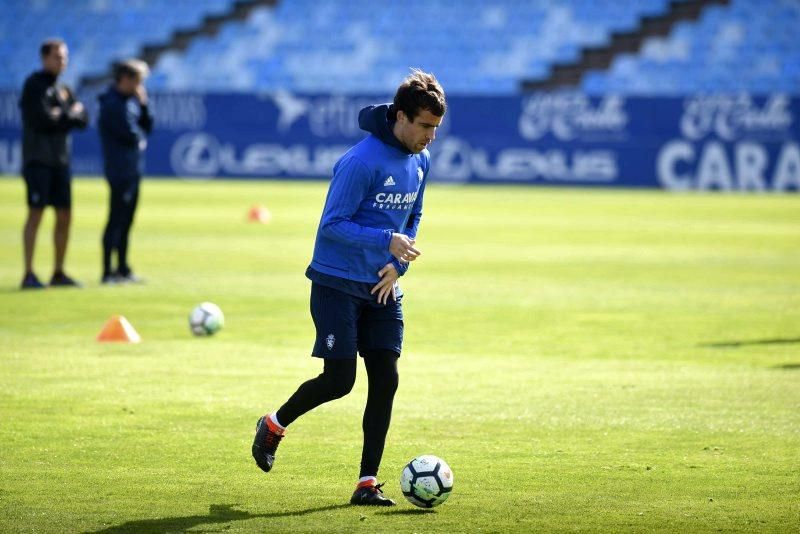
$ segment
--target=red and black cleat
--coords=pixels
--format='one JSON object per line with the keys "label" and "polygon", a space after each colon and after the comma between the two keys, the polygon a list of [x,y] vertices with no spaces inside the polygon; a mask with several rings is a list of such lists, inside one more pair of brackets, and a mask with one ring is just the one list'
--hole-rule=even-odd
{"label": "red and black cleat", "polygon": [[271,428],[271,422],[268,414],[258,419],[256,428],[256,432],[252,448],[252,454],[258,466],[265,472],[269,472],[272,468],[274,462],[276,450],[284,434],[280,430]]}
{"label": "red and black cleat", "polygon": [[381,489],[384,484],[377,484],[358,487],[351,498],[350,502],[354,505],[390,506],[394,506],[396,503],[384,495]]}

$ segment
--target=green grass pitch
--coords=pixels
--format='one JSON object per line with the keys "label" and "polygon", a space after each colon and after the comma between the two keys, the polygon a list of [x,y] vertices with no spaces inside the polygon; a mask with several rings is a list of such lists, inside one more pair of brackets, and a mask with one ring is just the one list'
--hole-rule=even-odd
{"label": "green grass pitch", "polygon": [[[319,373],[320,362],[308,356],[314,333],[308,310],[309,283],[303,276],[327,187],[324,183],[146,181],[132,240],[132,264],[149,283],[138,287],[100,287],[100,237],[106,211],[106,187],[102,180],[82,179],[74,184],[75,217],[67,271],[86,282],[84,290],[19,291],[24,190],[20,178],[0,179],[0,532],[250,531],[427,532],[482,531],[798,531],[800,523],[800,200],[797,196],[681,195],[639,191],[430,186],[418,244],[424,254],[404,279],[407,343],[401,361],[401,382],[380,475],[399,507],[379,510],[347,506],[358,470],[366,379],[362,366],[354,392],[297,420],[282,444],[275,470],[267,476],[256,468],[249,451],[257,416],[280,405],[301,381]],[[455,471],[455,487],[449,502],[431,512],[416,510],[401,497],[398,480],[404,462],[423,452],[443,456]],[[205,299],[221,305],[227,326],[214,338],[192,339],[186,321],[191,307]],[[124,314],[144,338],[140,345],[99,344],[93,339],[111,314]],[[41,278],[50,277],[52,217],[49,213],[40,232],[36,263]],[[274,215],[268,226],[244,222],[253,203],[264,203]]]}

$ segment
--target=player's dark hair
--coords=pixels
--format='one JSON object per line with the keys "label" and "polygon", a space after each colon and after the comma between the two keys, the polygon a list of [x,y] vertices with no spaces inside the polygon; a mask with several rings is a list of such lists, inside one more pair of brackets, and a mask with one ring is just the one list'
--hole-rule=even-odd
{"label": "player's dark hair", "polygon": [[113,77],[116,82],[120,81],[123,77],[138,77],[145,78],[149,73],[149,69],[147,65],[144,61],[136,59],[131,59],[119,62],[118,62],[113,65]]}
{"label": "player's dark hair", "polygon": [[411,122],[422,110],[426,110],[438,117],[444,116],[446,109],[446,103],[444,90],[434,75],[418,69],[412,69],[411,74],[405,78],[398,88],[393,101],[393,112],[402,110]]}
{"label": "player's dark hair", "polygon": [[59,38],[49,38],[42,42],[40,46],[40,56],[45,57],[49,55],[53,50],[66,45],[65,41]]}

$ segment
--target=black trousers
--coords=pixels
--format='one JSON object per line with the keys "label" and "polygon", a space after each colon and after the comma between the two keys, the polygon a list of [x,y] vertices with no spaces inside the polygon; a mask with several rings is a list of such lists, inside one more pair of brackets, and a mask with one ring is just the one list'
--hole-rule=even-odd
{"label": "black trousers", "polygon": [[[376,476],[383,454],[386,435],[390,424],[393,400],[399,381],[397,366],[398,354],[390,350],[376,350],[363,355],[368,377],[368,396],[362,423],[364,437],[360,473],[359,477]],[[323,373],[303,384],[276,413],[277,420],[284,426],[288,426],[303,414],[326,402],[343,397],[350,392],[354,384],[356,375],[357,359],[325,359]]]}
{"label": "black trousers", "polygon": [[[110,194],[109,215],[103,236],[103,276],[118,272],[123,275],[127,275],[131,272],[127,256],[128,252],[129,236],[138,202],[140,177],[134,179],[122,180],[107,180],[110,187]],[[117,255],[117,269],[112,269],[112,256],[115,251]]]}

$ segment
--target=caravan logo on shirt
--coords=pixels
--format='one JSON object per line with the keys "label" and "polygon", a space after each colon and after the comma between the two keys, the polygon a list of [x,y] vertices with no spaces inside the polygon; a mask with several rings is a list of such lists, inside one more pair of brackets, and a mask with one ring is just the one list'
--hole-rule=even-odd
{"label": "caravan logo on shirt", "polygon": [[406,210],[411,208],[416,200],[419,192],[415,192],[404,193],[387,193],[383,192],[376,194],[372,207],[380,209],[401,210]]}

